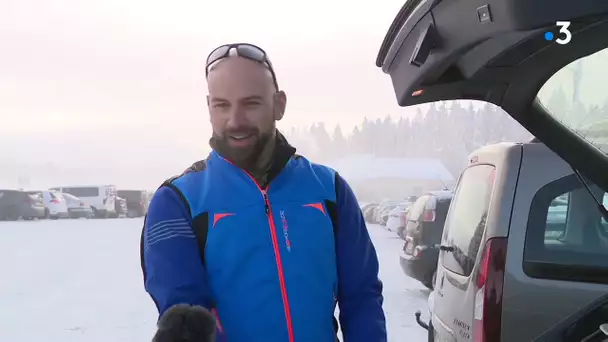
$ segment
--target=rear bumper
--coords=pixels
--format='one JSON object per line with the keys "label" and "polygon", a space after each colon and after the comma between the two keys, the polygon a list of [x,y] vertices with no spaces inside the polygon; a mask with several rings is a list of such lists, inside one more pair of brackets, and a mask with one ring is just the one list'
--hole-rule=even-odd
{"label": "rear bumper", "polygon": [[417,258],[407,255],[403,251],[400,254],[400,264],[403,271],[406,275],[410,277],[420,281],[424,283],[432,280],[432,276],[437,266],[438,257],[436,253],[429,252]]}
{"label": "rear bumper", "polygon": [[44,218],[45,216],[45,207],[30,207],[26,208],[23,208],[21,213],[21,217],[26,218]]}
{"label": "rear bumper", "polygon": [[69,216],[69,217],[73,218],[90,217],[92,216],[92,211],[91,209],[83,208],[70,208],[69,210],[68,208]]}
{"label": "rear bumper", "polygon": [[60,218],[65,218],[69,217],[69,211],[58,211],[50,210],[49,208],[49,214],[51,217]]}

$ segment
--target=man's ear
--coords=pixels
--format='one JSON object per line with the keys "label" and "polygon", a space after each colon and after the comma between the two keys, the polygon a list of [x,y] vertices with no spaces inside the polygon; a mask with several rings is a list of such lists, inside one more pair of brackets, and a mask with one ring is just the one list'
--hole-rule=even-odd
{"label": "man's ear", "polygon": [[275,121],[280,121],[283,117],[285,113],[287,100],[285,92],[281,90],[281,91],[276,92],[274,102],[275,100],[275,106],[274,117]]}

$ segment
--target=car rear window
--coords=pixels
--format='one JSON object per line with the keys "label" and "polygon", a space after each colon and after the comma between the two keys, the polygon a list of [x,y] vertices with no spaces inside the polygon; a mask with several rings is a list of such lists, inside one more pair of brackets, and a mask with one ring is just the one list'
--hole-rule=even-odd
{"label": "car rear window", "polygon": [[71,188],[62,188],[63,192],[71,194],[77,197],[95,197],[99,196],[99,188],[95,187],[73,187]]}
{"label": "car rear window", "polygon": [[430,196],[428,195],[424,195],[417,199],[416,201],[411,207],[408,214],[408,221],[419,221],[426,207],[427,201],[428,201]]}
{"label": "car rear window", "polygon": [[60,194],[53,192],[49,192],[51,199],[58,200],[62,200],[62,198]]}
{"label": "car rear window", "polygon": [[444,228],[442,244],[454,247],[454,251],[442,253],[442,266],[451,271],[468,277],[472,272],[482,241],[486,225],[486,219],[494,186],[495,166],[483,164],[470,167],[463,172],[450,205]]}
{"label": "car rear window", "polygon": [[[539,190],[533,199],[528,221],[524,251],[524,272],[529,276],[534,278],[573,281],[608,283],[608,225],[601,215],[592,197],[576,175],[572,175],[555,181],[545,186]],[[587,182],[597,199],[601,202],[606,202],[606,193],[590,182]]]}

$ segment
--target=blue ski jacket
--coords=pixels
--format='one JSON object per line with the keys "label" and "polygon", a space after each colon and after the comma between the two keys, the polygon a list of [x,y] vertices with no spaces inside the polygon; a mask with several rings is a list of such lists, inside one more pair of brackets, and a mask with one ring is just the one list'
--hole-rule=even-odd
{"label": "blue ski jacket", "polygon": [[216,314],[218,325],[218,341],[237,342],[336,342],[335,306],[339,304],[339,319],[345,342],[387,342],[381,282],[378,277],[379,266],[376,252],[368,233],[357,201],[350,187],[335,171],[294,154],[295,148],[280,166],[267,186],[261,186],[246,172],[214,152],[195,168],[164,183],[153,196],[142,231],[141,254],[145,287],[157,306],[160,315],[175,304],[202,305]]}

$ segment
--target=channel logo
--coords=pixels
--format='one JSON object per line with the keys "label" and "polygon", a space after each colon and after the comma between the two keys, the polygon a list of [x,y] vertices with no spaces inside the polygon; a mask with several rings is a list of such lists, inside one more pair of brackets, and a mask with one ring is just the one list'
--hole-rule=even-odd
{"label": "channel logo", "polygon": [[568,44],[572,38],[572,34],[569,28],[572,22],[568,21],[556,21],[556,25],[559,29],[557,34],[551,31],[545,31],[544,36],[545,40],[550,41],[554,41],[559,44],[562,45]]}

